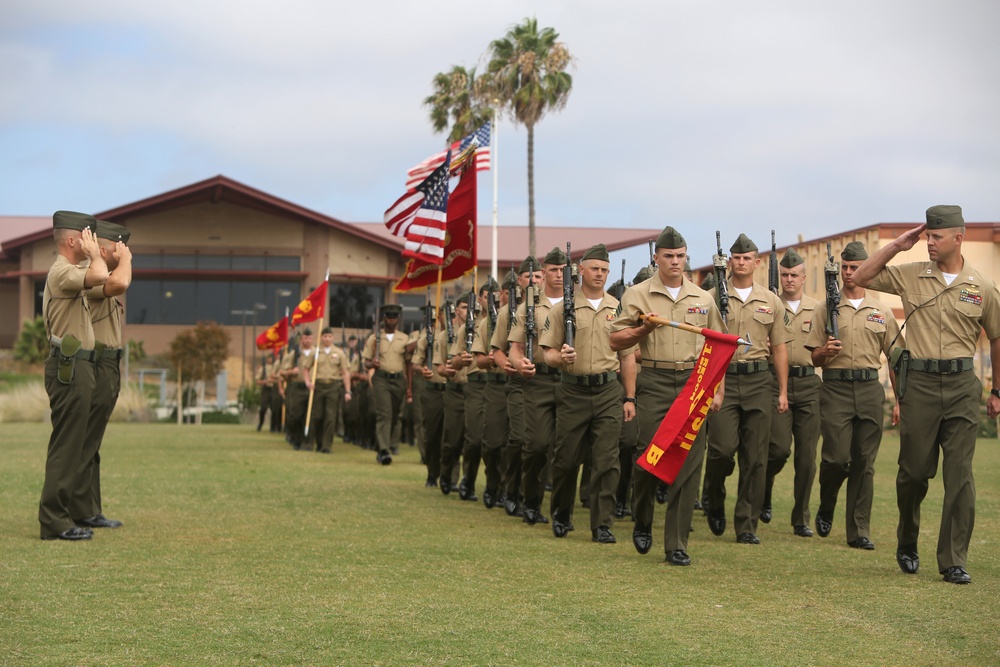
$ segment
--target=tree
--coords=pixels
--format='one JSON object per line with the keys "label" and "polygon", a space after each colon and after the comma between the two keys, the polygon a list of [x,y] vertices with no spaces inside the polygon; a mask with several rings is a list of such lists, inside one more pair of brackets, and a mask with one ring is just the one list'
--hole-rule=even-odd
{"label": "tree", "polygon": [[[180,369],[182,381],[186,388],[191,388],[196,381],[212,381],[222,369],[229,354],[230,335],[223,327],[214,322],[199,322],[194,329],[180,332],[171,343],[168,358],[174,371]],[[180,397],[178,397],[178,404],[180,409]]]}
{"label": "tree", "polygon": [[493,41],[489,47],[487,71],[478,93],[498,100],[506,115],[527,128],[528,151],[529,245],[530,254],[536,257],[534,187],[534,127],[548,112],[561,109],[566,105],[572,86],[572,76],[566,71],[575,60],[564,43],[557,41],[559,34],[552,28],[538,29],[537,18],[526,18],[522,23],[511,27],[503,38]]}
{"label": "tree", "polygon": [[472,133],[492,117],[492,108],[478,94],[481,85],[474,69],[467,69],[461,66],[455,66],[448,72],[438,73],[432,81],[434,92],[424,100],[424,106],[430,107],[430,118],[435,132],[449,132],[448,143],[453,143]]}
{"label": "tree", "polygon": [[22,330],[15,344],[13,355],[15,359],[31,363],[41,363],[50,355],[50,345],[42,316],[38,316],[34,320],[26,321]]}

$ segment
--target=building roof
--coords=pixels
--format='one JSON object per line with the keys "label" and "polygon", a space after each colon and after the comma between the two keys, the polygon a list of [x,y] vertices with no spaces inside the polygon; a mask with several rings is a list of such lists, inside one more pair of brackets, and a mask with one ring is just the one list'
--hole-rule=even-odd
{"label": "building roof", "polygon": [[[246,185],[222,175],[211,178],[122,206],[93,214],[98,218],[128,225],[128,220],[137,217],[203,202],[217,203],[223,201],[236,205],[284,217],[331,227],[388,248],[399,248],[400,244],[383,236],[287,201]],[[18,254],[20,247],[41,240],[51,234],[51,217],[35,218],[46,222],[41,228],[35,227],[33,231],[28,223],[23,226],[26,231],[17,236],[2,235],[2,252],[8,257]]]}

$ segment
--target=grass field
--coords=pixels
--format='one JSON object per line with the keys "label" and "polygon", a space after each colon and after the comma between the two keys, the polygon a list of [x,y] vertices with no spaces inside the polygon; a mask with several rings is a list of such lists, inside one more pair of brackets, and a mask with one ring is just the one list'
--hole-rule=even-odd
{"label": "grass field", "polygon": [[37,507],[49,428],[43,424],[3,424],[0,508],[9,521],[0,543],[0,665],[908,665],[1000,665],[1000,455],[997,440],[980,440],[977,456],[978,517],[969,562],[972,586],[941,583],[933,558],[942,496],[938,479],[924,504],[920,574],[906,577],[894,563],[896,440],[886,437],[878,463],[872,538],[878,550],[864,553],[846,547],[841,513],[829,538],[797,539],[786,524],[791,507],[791,470],[776,481],[775,521],[759,530],[762,546],[737,545],[732,534],[713,538],[699,512],[689,547],[694,566],[676,569],[663,564],[662,507],[658,508],[653,552],[642,558],[631,547],[631,522],[616,524],[617,545],[592,544],[584,512],[577,511],[577,531],[557,541],[547,526],[530,527],[497,511],[425,488],[417,451],[407,446],[388,469],[376,465],[373,454],[337,442],[332,456],[293,451],[276,437],[242,426],[110,425],[103,452],[105,513],[126,523],[120,530],[98,532],[90,543],[41,542],[38,538]]}

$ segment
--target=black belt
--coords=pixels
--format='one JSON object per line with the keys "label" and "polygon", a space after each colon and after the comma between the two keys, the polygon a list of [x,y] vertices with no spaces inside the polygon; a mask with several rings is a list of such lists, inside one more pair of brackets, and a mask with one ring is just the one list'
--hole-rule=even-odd
{"label": "black belt", "polygon": [[861,382],[877,380],[879,376],[879,369],[824,369],[823,376],[823,381],[835,380],[857,382]]}
{"label": "black belt", "polygon": [[316,380],[316,384],[319,385],[327,385],[336,383],[339,380],[333,379],[329,379],[331,380]]}
{"label": "black belt", "polygon": [[447,389],[453,390],[464,394],[464,383],[460,383],[449,381],[446,384]]}
{"label": "black belt", "polygon": [[535,364],[536,374],[541,375],[555,375],[560,373],[560,369],[547,365],[549,364]]}
{"label": "black belt", "polygon": [[567,384],[581,386],[594,387],[601,386],[617,380],[617,374],[614,370],[602,373],[587,375],[578,375],[566,373],[562,373],[561,377],[561,381]]}
{"label": "black belt", "polygon": [[123,355],[124,351],[122,348],[105,348],[98,357],[101,359],[111,359],[116,361],[120,361]]}
{"label": "black belt", "polygon": [[[93,350],[88,350],[80,349],[71,357],[76,359],[93,362],[95,359],[95,354]],[[63,356],[59,347],[52,347],[50,356],[54,357]]]}
{"label": "black belt", "polygon": [[428,388],[434,391],[444,392],[446,388],[446,383],[441,383],[428,381],[425,385]]}
{"label": "black belt", "polygon": [[380,369],[375,369],[375,375],[383,378],[392,380],[399,379],[403,377],[403,372],[392,373],[384,371]]}
{"label": "black belt", "polygon": [[677,371],[694,370],[696,362],[692,361],[679,361],[675,362],[671,361],[644,360],[640,363],[643,368],[650,368],[656,370],[672,370]]}
{"label": "black belt", "polygon": [[728,366],[727,373],[744,374],[752,374],[768,370],[769,367],[767,359],[757,359],[759,360],[733,362]]}
{"label": "black belt", "polygon": [[816,369],[812,366],[788,366],[788,377],[804,377],[816,375]]}
{"label": "black belt", "polygon": [[476,373],[471,373],[466,376],[468,381],[472,382],[485,383],[488,381],[486,372],[478,372]]}
{"label": "black belt", "polygon": [[911,358],[908,362],[908,369],[911,370],[935,374],[954,374],[973,370],[973,358],[941,359],[915,359]]}
{"label": "black belt", "polygon": [[489,382],[492,383],[505,384],[508,380],[506,373],[486,373]]}

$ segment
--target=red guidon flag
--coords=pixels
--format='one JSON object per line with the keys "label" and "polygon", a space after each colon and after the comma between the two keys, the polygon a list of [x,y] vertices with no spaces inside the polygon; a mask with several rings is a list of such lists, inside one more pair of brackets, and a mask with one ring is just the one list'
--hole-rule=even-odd
{"label": "red guidon flag", "polygon": [[274,349],[276,352],[288,344],[288,318],[284,317],[257,337],[256,342],[257,348],[261,350]]}
{"label": "red guidon flag", "polygon": [[318,287],[293,310],[291,317],[291,322],[293,326],[314,321],[320,319],[324,315],[327,298],[329,271],[322,284]]}
{"label": "red guidon flag", "polygon": [[644,453],[638,459],[639,465],[669,485],[674,482],[708,414],[709,407],[724,376],[727,368],[738,346],[738,336],[726,334],[710,329],[702,329],[701,334],[706,338],[694,370],[679,396],[673,402]]}

